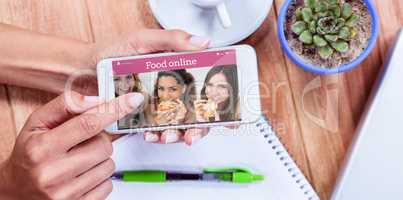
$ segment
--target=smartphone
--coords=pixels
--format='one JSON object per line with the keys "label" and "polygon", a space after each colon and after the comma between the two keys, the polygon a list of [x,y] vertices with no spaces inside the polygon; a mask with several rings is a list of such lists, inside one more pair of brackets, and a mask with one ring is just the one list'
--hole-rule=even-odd
{"label": "smartphone", "polygon": [[212,49],[199,52],[165,53],[118,58],[111,58],[100,61],[97,66],[97,73],[100,97],[107,101],[122,95],[133,92],[143,93],[145,100],[137,111],[128,115],[109,126],[105,131],[116,134],[149,131],[157,131],[167,129],[183,129],[197,127],[203,127],[237,125],[245,123],[252,123],[257,121],[261,113],[256,53],[252,47],[247,45],[237,45],[228,47]]}

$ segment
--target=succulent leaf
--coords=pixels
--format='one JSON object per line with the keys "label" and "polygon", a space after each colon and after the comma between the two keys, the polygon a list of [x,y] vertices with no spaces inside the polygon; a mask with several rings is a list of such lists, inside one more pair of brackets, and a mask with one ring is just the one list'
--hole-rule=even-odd
{"label": "succulent leaf", "polygon": [[297,22],[293,24],[291,28],[294,33],[298,35],[300,35],[303,31],[307,29],[307,26],[305,22],[303,21],[297,21]]}
{"label": "succulent leaf", "polygon": [[348,3],[344,3],[342,9],[342,16],[344,19],[348,19],[353,13],[352,6]]}
{"label": "succulent leaf", "polygon": [[314,14],[313,16],[313,20],[311,21],[315,21],[315,24],[319,18],[318,14]]}
{"label": "succulent leaf", "polygon": [[345,25],[350,27],[354,27],[359,21],[360,17],[358,15],[354,14],[352,15],[351,16],[346,22]]}
{"label": "succulent leaf", "polygon": [[316,1],[317,0],[304,0],[304,2],[305,6],[309,7],[313,9],[315,7]]}
{"label": "succulent leaf", "polygon": [[331,13],[327,11],[323,12],[320,12],[316,13],[315,17],[316,15],[319,19],[320,18],[331,16]]}
{"label": "succulent leaf", "polygon": [[303,31],[299,37],[299,40],[305,44],[312,44],[313,40],[313,36],[312,36],[311,32],[308,31],[308,30],[304,30],[306,31]]}
{"label": "succulent leaf", "polygon": [[296,9],[296,14],[297,20],[302,20],[303,18],[302,13],[302,9],[304,8],[300,7]]}
{"label": "succulent leaf", "polygon": [[322,47],[327,46],[327,44],[326,40],[322,37],[318,35],[315,35],[313,38],[314,44],[318,47]]}
{"label": "succulent leaf", "polygon": [[303,20],[306,22],[310,22],[313,18],[313,13],[311,8],[303,8],[302,11]]}
{"label": "succulent leaf", "polygon": [[311,21],[309,25],[309,31],[313,34],[317,33],[316,32],[316,21]]}
{"label": "succulent leaf", "polygon": [[343,53],[348,51],[349,49],[349,44],[347,42],[343,41],[337,41],[339,42],[335,42],[331,43],[331,46],[337,51]]}
{"label": "succulent leaf", "polygon": [[318,1],[317,3],[316,1],[315,10],[314,8],[315,12],[319,13],[317,12],[324,12],[328,10],[328,4],[326,4],[326,3],[322,1]]}
{"label": "succulent leaf", "polygon": [[326,59],[330,58],[333,54],[334,50],[329,46],[323,46],[325,47],[320,47],[318,52],[320,56],[322,59]]}
{"label": "succulent leaf", "polygon": [[332,9],[333,13],[335,17],[340,17],[341,15],[341,8],[338,6],[336,6],[336,7]]}
{"label": "succulent leaf", "polygon": [[337,5],[339,3],[338,0],[327,0],[328,3],[332,5]]}
{"label": "succulent leaf", "polygon": [[323,28],[318,26],[316,30],[317,33],[321,35],[324,35],[328,33],[324,30],[323,29]]}
{"label": "succulent leaf", "polygon": [[347,27],[342,27],[338,34],[339,38],[346,40],[349,40],[350,38],[350,29]]}
{"label": "succulent leaf", "polygon": [[332,42],[336,42],[339,38],[339,36],[335,35],[326,35],[324,36],[327,41]]}
{"label": "succulent leaf", "polygon": [[337,3],[335,4],[328,1],[327,1],[329,5],[328,4],[328,9],[331,10],[336,9],[334,8],[340,7]]}
{"label": "succulent leaf", "polygon": [[338,18],[337,21],[337,25],[336,26],[340,27],[340,28],[344,26],[346,22],[347,21],[343,18]]}
{"label": "succulent leaf", "polygon": [[360,20],[360,16],[354,13],[355,12],[352,5],[341,0],[304,0],[304,5],[298,7],[295,12],[296,22],[291,27],[292,32],[299,35],[299,40],[303,43],[305,48],[309,48],[316,49],[316,53],[319,54],[322,59],[328,59],[336,52],[346,52],[349,50],[350,42],[358,33],[355,27]]}
{"label": "succulent leaf", "polygon": [[345,20],[342,18],[338,18],[335,26],[331,28],[331,29],[329,33],[334,34],[338,34],[341,29],[345,24]]}

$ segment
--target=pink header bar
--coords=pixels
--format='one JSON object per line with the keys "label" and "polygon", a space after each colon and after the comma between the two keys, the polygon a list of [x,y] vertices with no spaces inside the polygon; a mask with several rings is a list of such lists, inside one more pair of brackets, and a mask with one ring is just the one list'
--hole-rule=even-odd
{"label": "pink header bar", "polygon": [[180,69],[184,69],[206,67],[211,67],[215,66],[236,64],[236,57],[235,50],[225,50],[223,51],[213,51],[197,53],[192,53],[170,56],[165,56],[148,58],[114,61],[112,63],[114,75],[120,75],[134,73],[140,73],[160,71],[167,71]]}

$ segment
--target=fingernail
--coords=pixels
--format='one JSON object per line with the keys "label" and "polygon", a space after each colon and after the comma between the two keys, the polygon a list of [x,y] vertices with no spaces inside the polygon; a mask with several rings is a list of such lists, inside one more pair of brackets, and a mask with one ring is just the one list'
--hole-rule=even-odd
{"label": "fingernail", "polygon": [[95,102],[101,101],[99,100],[101,99],[97,96],[84,96],[84,101],[88,102],[92,102],[90,103]]}
{"label": "fingernail", "polygon": [[192,36],[189,41],[190,44],[194,46],[203,47],[209,46],[208,45],[210,41],[210,39],[206,37],[200,36]]}
{"label": "fingernail", "polygon": [[167,133],[169,134],[165,134],[165,142],[166,144],[171,143],[177,142],[179,138],[177,134],[173,133]]}
{"label": "fingernail", "polygon": [[129,97],[129,102],[130,106],[133,106],[131,107],[136,108],[142,104],[144,100],[144,98],[143,94],[139,93],[131,93]]}
{"label": "fingernail", "polygon": [[157,142],[159,139],[157,135],[156,134],[148,133],[146,134],[145,135],[145,141],[148,142]]}

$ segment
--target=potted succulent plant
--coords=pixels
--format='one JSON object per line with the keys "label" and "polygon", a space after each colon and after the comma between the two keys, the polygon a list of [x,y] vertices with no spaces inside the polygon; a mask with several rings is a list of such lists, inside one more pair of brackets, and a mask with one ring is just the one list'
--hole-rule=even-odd
{"label": "potted succulent plant", "polygon": [[278,33],[282,47],[290,58],[298,65],[307,70],[315,73],[324,74],[329,74],[343,72],[352,69],[364,60],[372,50],[376,43],[378,32],[378,19],[371,0],[286,0],[280,13],[278,23]]}

